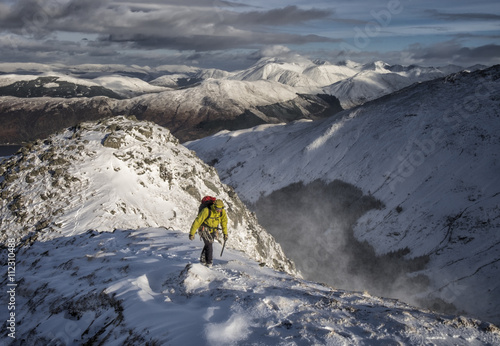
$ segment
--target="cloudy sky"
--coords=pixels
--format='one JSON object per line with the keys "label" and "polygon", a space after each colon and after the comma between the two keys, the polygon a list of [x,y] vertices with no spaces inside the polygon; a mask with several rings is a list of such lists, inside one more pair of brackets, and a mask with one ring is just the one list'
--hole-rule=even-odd
{"label": "cloudy sky", "polygon": [[431,66],[450,64],[468,66],[478,63],[489,65],[500,64],[500,2],[496,0],[296,0],[287,1],[267,0],[246,1],[242,0],[149,0],[141,1],[117,0],[0,0],[0,62],[30,62],[74,64],[89,63],[112,63],[156,66],[170,64],[181,64],[232,70],[247,67],[263,56],[274,55],[299,54],[310,58],[327,60],[332,62],[348,59],[360,62],[383,60],[389,63],[416,64]]}

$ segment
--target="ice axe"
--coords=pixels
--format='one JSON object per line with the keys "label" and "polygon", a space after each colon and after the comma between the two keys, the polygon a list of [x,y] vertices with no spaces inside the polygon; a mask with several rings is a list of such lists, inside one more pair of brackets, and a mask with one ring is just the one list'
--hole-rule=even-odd
{"label": "ice axe", "polygon": [[220,256],[221,258],[226,244],[226,239],[224,239],[224,241]]}

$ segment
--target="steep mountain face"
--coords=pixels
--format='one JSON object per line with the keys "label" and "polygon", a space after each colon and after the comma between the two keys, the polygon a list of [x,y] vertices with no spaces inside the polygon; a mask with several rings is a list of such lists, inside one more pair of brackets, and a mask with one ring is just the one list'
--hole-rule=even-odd
{"label": "steep mountain face", "polygon": [[73,236],[90,230],[110,232],[117,228],[165,227],[188,232],[192,222],[196,216],[201,198],[205,195],[214,195],[226,201],[231,237],[227,247],[242,251],[256,260],[278,269],[294,274],[294,267],[271,236],[258,224],[254,216],[246,209],[232,189],[221,183],[214,169],[204,164],[191,152],[179,144],[177,139],[167,130],[148,122],[140,122],[122,117],[114,117],[95,123],[84,123],[22,148],[21,152],[2,163],[0,239],[4,243],[13,238],[19,241],[48,240],[63,236]]}
{"label": "steep mountain face", "polygon": [[499,169],[500,137],[500,66],[488,69],[471,73],[462,73],[415,85],[321,121],[302,121],[285,125],[265,125],[242,131],[220,133],[188,144],[204,160],[215,165],[223,181],[233,186],[243,199],[254,204],[260,221],[275,236],[306,277],[313,272],[314,279],[349,289],[364,289],[382,295],[390,295],[443,311],[461,311],[500,323],[500,283],[498,273],[500,241],[500,182]]}

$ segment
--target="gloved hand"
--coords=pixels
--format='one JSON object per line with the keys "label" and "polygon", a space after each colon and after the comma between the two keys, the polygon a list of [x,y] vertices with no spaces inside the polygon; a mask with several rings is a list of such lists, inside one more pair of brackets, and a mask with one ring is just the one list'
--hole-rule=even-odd
{"label": "gloved hand", "polygon": [[227,233],[226,235],[225,233],[223,237],[224,241],[227,241],[228,237]]}
{"label": "gloved hand", "polygon": [[194,240],[195,237],[194,234],[189,234],[189,240]]}

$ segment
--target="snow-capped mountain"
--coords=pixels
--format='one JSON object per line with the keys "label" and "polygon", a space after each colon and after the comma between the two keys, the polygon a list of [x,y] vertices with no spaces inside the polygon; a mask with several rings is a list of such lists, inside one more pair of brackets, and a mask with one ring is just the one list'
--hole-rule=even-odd
{"label": "snow-capped mountain", "polygon": [[[266,123],[288,122],[299,119],[315,119],[333,114],[342,108],[352,107],[401,89],[414,83],[441,77],[460,68],[455,66],[440,68],[392,65],[380,61],[364,65],[349,61],[333,64],[323,61],[312,61],[297,54],[284,57],[263,58],[245,70],[232,72],[186,66],[169,65],[154,67],[90,64],[73,66],[20,63],[0,63],[0,116],[7,127],[0,129],[0,143],[20,143],[44,137],[57,130],[75,125],[80,121],[92,120],[119,114],[128,114],[166,126],[183,142],[215,133],[223,129],[234,130]],[[121,102],[113,99],[128,99]]]}
{"label": "snow-capped mountain", "polygon": [[201,198],[205,195],[215,195],[227,202],[232,234],[228,247],[243,251],[257,260],[293,273],[293,266],[287,261],[278,245],[259,225],[230,188],[220,183],[216,172],[198,159],[164,128],[148,122],[139,122],[121,117],[113,117],[97,123],[85,123],[23,148],[21,153],[2,163],[2,190],[0,240],[4,243],[10,237],[21,239],[27,237],[44,241],[63,236],[74,236],[90,229],[98,231],[112,231],[116,228],[169,227],[187,232],[196,215]]}
{"label": "snow-capped mountain", "polygon": [[376,294],[400,297],[421,305],[449,311],[456,310],[499,323],[500,297],[499,265],[500,259],[500,160],[500,112],[500,66],[495,66],[486,70],[459,74],[415,85],[320,121],[301,121],[289,124],[265,125],[246,130],[220,133],[188,144],[202,159],[215,165],[224,182],[234,187],[243,200],[254,204],[260,221],[278,240],[306,277],[344,288],[365,289]]}
{"label": "snow-capped mountain", "polygon": [[[465,317],[444,316],[420,310],[396,300],[379,298],[366,293],[348,292],[301,279],[274,240],[257,222],[231,189],[221,183],[214,169],[204,164],[190,151],[178,143],[168,130],[151,123],[122,117],[115,117],[96,122],[83,123],[25,147],[1,165],[1,252],[12,270],[1,279],[10,301],[0,311],[0,318],[5,321],[2,342],[6,345],[62,344],[67,345],[97,344],[108,345],[207,345],[302,344],[355,345],[397,343],[412,345],[432,343],[438,345],[494,345],[500,343],[500,329],[492,324]],[[213,193],[226,201],[230,223],[230,236],[223,257],[219,256],[220,245],[215,243],[215,266],[210,269],[198,264],[201,242],[187,240],[187,231],[197,212],[200,196]]]}
{"label": "snow-capped mountain", "polygon": [[337,99],[326,95],[306,95],[298,94],[294,88],[277,82],[261,80],[252,82],[245,81],[208,79],[194,87],[170,91],[165,93],[145,95],[122,102],[117,112],[135,114],[139,118],[153,121],[168,128],[182,141],[212,134],[224,129],[239,129],[246,128],[260,124],[286,122],[304,118],[317,119],[334,114],[342,109]]}
{"label": "snow-capped mountain", "polygon": [[245,70],[236,72],[228,78],[248,81],[263,80],[272,80],[287,85],[295,87],[303,92],[320,92],[322,87],[325,87],[355,75],[363,69],[363,65],[348,61],[337,64],[331,64],[328,62],[315,62],[300,56],[293,56],[284,58],[270,57],[263,58]]}
{"label": "snow-capped mountain", "polygon": [[0,97],[0,121],[7,126],[0,128],[0,137],[4,143],[18,143],[44,137],[61,128],[76,125],[79,121],[93,120],[119,114],[134,115],[143,120],[149,120],[169,128],[175,136],[184,141],[215,133],[223,129],[241,129],[265,123],[277,123],[305,118],[316,119],[324,117],[341,110],[338,99],[327,95],[308,95],[298,94],[294,88],[277,82],[269,81],[261,81],[249,82],[245,81],[208,79],[192,87],[153,93],[122,100],[105,97],[86,97],[65,99],[41,97],[28,99],[8,96]]}
{"label": "snow-capped mountain", "polygon": [[365,64],[359,64],[351,61],[347,61],[336,64],[331,64],[327,62],[316,62],[300,57],[295,59],[271,58],[263,58],[247,69],[236,73],[228,78],[251,81],[260,80],[271,80],[294,87],[304,93],[324,93],[332,95],[339,99],[344,110],[391,93],[417,82],[421,82],[438,78],[464,69],[457,66],[447,66],[439,68],[412,66],[391,65],[381,61]]}
{"label": "snow-capped mountain", "polygon": [[445,76],[453,72],[458,72],[462,68],[453,68],[449,67],[442,70],[435,68],[425,68],[417,66],[404,67],[399,65],[392,66],[383,62],[378,61],[373,63],[364,65],[360,67],[359,72],[353,75],[338,81],[327,87],[323,90],[327,93],[338,97],[343,108],[346,109],[354,107],[404,88],[414,83],[430,80]]}

